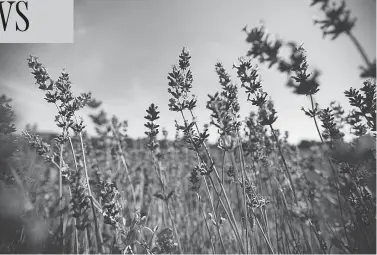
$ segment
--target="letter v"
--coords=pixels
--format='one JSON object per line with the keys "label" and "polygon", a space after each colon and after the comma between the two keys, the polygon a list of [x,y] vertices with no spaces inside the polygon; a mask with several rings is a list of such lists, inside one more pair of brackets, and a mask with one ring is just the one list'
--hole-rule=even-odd
{"label": "letter v", "polygon": [[3,28],[4,31],[6,31],[10,13],[12,6],[15,2],[16,1],[6,1],[10,4],[8,12],[7,18],[5,21],[3,6],[4,1],[0,1],[0,12]]}

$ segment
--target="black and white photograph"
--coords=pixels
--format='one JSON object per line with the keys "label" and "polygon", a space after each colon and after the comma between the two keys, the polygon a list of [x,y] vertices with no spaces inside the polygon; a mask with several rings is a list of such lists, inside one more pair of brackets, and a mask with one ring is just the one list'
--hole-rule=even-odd
{"label": "black and white photograph", "polygon": [[370,0],[118,0],[0,0],[0,254],[376,254],[376,0]]}

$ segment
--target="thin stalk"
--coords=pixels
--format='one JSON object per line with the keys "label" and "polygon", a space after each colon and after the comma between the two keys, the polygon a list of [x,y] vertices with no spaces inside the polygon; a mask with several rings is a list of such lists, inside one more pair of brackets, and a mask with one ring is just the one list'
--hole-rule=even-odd
{"label": "thin stalk", "polygon": [[[219,193],[216,188],[212,178],[209,175],[209,178],[214,189],[224,210],[231,225],[232,229],[236,236],[238,242],[240,246],[239,248],[241,249],[242,253],[245,253],[241,239],[238,229],[233,211],[230,206],[229,201],[225,195],[225,197],[227,201],[227,205],[229,209],[230,213],[229,215],[228,209],[225,206],[221,198],[220,196],[219,198]],[[231,216],[233,217],[230,217]]]}
{"label": "thin stalk", "polygon": [[60,144],[60,150],[59,169],[59,207],[60,213],[59,211],[60,219],[61,237],[60,241],[61,247],[61,249],[64,249],[64,232],[63,223],[64,225],[62,213],[63,209],[63,205],[62,201],[63,197],[63,192],[62,177],[63,159],[63,144]]}
{"label": "thin stalk", "polygon": [[294,254],[293,253],[290,248],[291,247],[295,248],[294,247],[294,246],[290,239],[289,238],[289,237],[285,228],[285,226],[283,229],[285,241],[286,241],[286,246],[288,250],[288,253]]}
{"label": "thin stalk", "polygon": [[88,170],[87,169],[85,153],[84,145],[81,131],[79,134],[80,140],[82,151],[84,166],[85,173],[87,185],[89,195],[92,197],[92,194],[89,182]]}
{"label": "thin stalk", "polygon": [[224,171],[225,157],[225,153],[226,153],[224,149],[223,153],[222,162],[222,167],[221,171],[222,170],[221,177],[221,181],[224,185]]}
{"label": "thin stalk", "polygon": [[[79,254],[79,248],[78,233],[77,226],[76,228],[77,223],[77,219],[75,218],[73,218],[74,224],[73,229],[74,227],[75,233],[75,238],[76,250],[76,254]],[[70,197],[72,197],[72,193],[70,185],[69,188]]]}
{"label": "thin stalk", "polygon": [[85,228],[86,232],[87,240],[86,238],[87,242],[87,246],[86,248],[88,249],[88,253],[90,253],[91,250],[89,249],[93,246],[92,245],[90,237],[90,232],[88,227]]}
{"label": "thin stalk", "polygon": [[179,248],[178,246],[180,254],[183,254],[182,249],[181,242],[180,244],[180,239],[178,235],[177,229],[174,221],[173,218],[168,202],[166,201],[167,208],[169,216],[170,219],[175,233],[178,244]]}
{"label": "thin stalk", "polygon": [[[241,150],[242,145],[240,141],[239,141],[240,143],[238,147],[239,151],[239,155],[240,159],[242,176],[243,188],[244,206],[245,224],[245,230],[246,234],[245,238],[246,248],[246,253],[250,253],[248,251],[248,224],[247,224],[249,216],[248,215],[247,204],[246,187],[246,178],[247,178],[245,169],[244,167],[243,154]],[[238,132],[238,136],[240,140],[240,136]]]}
{"label": "thin stalk", "polygon": [[267,223],[269,223],[266,209],[264,206],[262,210],[261,209],[262,213],[262,216],[263,214],[266,224],[266,233],[269,240],[270,244],[272,244],[270,234],[269,228],[269,224]]}
{"label": "thin stalk", "polygon": [[[222,156],[222,162],[221,171],[222,177],[221,181],[224,185],[224,170],[225,160],[226,152],[224,149]],[[220,202],[218,201],[216,206],[216,210],[217,210]],[[222,194],[222,190],[220,193],[220,197]]]}
{"label": "thin stalk", "polygon": [[[79,249],[78,234],[77,227],[76,229],[77,221],[75,217],[74,219],[75,238],[76,246],[76,251],[77,255],[79,253]],[[74,150],[72,140],[70,136],[69,138],[68,137],[69,141],[70,144],[73,157],[75,166],[77,172],[79,171],[78,168],[77,160],[76,159],[76,155]],[[70,196],[72,197],[71,189],[69,186]]]}
{"label": "thin stalk", "polygon": [[[88,192],[91,197],[92,197],[94,205],[101,214],[102,212],[101,206],[100,204],[93,196],[90,189],[89,180],[86,167],[85,154],[83,144],[83,140],[81,134],[80,132],[80,135],[81,145],[83,153],[84,167],[86,175],[86,181],[88,185]],[[69,140],[73,157],[76,170],[77,171],[79,171],[76,157],[72,141],[70,136],[69,139]],[[53,163],[57,166],[58,165],[54,162],[51,163]]]}
{"label": "thin stalk", "polygon": [[264,239],[265,239],[265,240],[267,244],[267,246],[269,250],[272,254],[275,254],[273,250],[272,245],[268,239],[265,232],[262,227],[258,219],[255,215],[254,213],[254,217],[256,221],[259,228],[260,229]]}
{"label": "thin stalk", "polygon": [[[238,202],[237,207],[241,206],[242,204],[244,212],[243,214],[246,215],[244,204],[241,199],[241,195],[239,193],[239,188],[237,184],[235,186],[237,201]],[[238,176],[239,174],[235,163],[235,159],[234,155],[230,152],[228,151],[229,156],[231,160],[232,165],[236,171],[236,175],[235,176],[238,181]],[[247,222],[248,218],[246,217],[244,218],[244,222],[242,220],[242,214],[240,214],[242,226],[244,223],[246,227],[247,227]],[[242,238],[243,238],[248,236],[244,234],[247,233],[242,230]],[[244,183],[242,178],[242,184],[244,187]],[[246,201],[245,198],[246,198],[244,195],[244,201]],[[245,241],[246,243],[248,239],[245,239]],[[246,209],[247,211],[247,208]]]}
{"label": "thin stalk", "polygon": [[[238,174],[239,174],[236,167],[235,163],[235,159],[234,155],[230,152],[228,152],[228,154],[231,160],[231,163],[233,167],[236,171],[236,176],[235,176],[238,181]],[[243,204],[241,200],[241,195],[240,197],[238,187],[237,185],[235,186],[236,190],[236,194],[238,202],[237,206],[239,206]]]}
{"label": "thin stalk", "polygon": [[312,230],[314,233],[319,243],[319,245],[323,253],[325,254],[327,253],[322,244],[323,240],[322,239],[319,235],[315,228],[314,227],[310,219],[309,218],[309,222],[311,229],[312,227]]}
{"label": "thin stalk", "polygon": [[[218,220],[218,216],[217,212],[214,207],[213,202],[213,200],[210,193],[209,187],[207,181],[205,177],[203,177],[203,178],[205,182],[207,193],[209,197],[210,202],[215,219],[216,223],[216,227],[219,237],[222,248],[224,253],[226,253],[225,246],[223,242],[222,236],[221,234],[219,225]],[[232,223],[231,225],[234,231],[234,227]]]}
{"label": "thin stalk", "polygon": [[[62,177],[63,157],[63,144],[60,144],[60,150],[59,169],[59,202],[60,218],[61,238],[61,247],[64,252],[64,242],[63,238],[64,234],[64,230],[63,225],[64,223],[62,215],[63,206],[62,205],[63,192]],[[61,109],[58,105],[55,101],[55,105],[58,111],[59,113]],[[67,129],[66,130],[66,126],[64,126],[62,132],[63,137],[65,133]],[[59,114],[59,115],[61,119],[64,123],[66,122],[64,118]]]}
{"label": "thin stalk", "polygon": [[121,155],[120,156],[122,163],[126,171],[126,173],[127,179],[130,184],[131,187],[134,204],[136,204],[136,196],[134,187],[131,181],[129,171],[128,166],[125,159],[124,154],[124,152],[122,148],[121,144],[114,128],[112,124],[110,124],[111,129],[113,134],[115,137],[118,144],[118,147]]}
{"label": "thin stalk", "polygon": [[[323,139],[320,131],[319,128],[316,117],[314,114],[313,118],[316,128],[320,138],[321,141],[324,145],[324,141]],[[315,108],[314,107],[314,100],[312,95],[310,95],[310,97],[312,110],[313,112]]]}
{"label": "thin stalk", "polygon": [[[162,179],[161,172],[161,167],[159,166],[157,166],[156,161],[157,161],[153,150],[150,150],[151,152],[154,168],[158,179],[159,179],[161,186],[163,194],[165,195],[165,186]],[[174,230],[175,235],[178,243],[179,249],[180,254],[182,254],[182,248],[176,227],[175,222],[173,219],[171,211],[169,205],[168,200],[165,200],[165,203],[168,211],[168,215],[169,217]]]}
{"label": "thin stalk", "polygon": [[[203,209],[200,203],[200,200],[198,199],[200,211],[201,211],[203,219],[205,223],[206,227],[209,237],[213,253],[214,254],[216,254],[216,252],[212,239],[209,227],[207,222],[206,217],[204,213]],[[224,246],[223,249],[226,254]]]}
{"label": "thin stalk", "polygon": [[302,253],[300,249],[295,236],[294,233],[291,223],[291,221],[287,219],[287,223],[289,224],[287,224],[289,228],[289,231],[291,235],[292,239],[294,243],[294,244],[293,248],[295,249],[297,254],[301,254]]}
{"label": "thin stalk", "polygon": [[[79,249],[80,251],[79,247],[78,232],[77,228],[76,227],[76,226],[73,226],[73,227],[75,230],[75,246],[76,254],[79,254]],[[76,220],[74,217],[74,224],[76,225]]]}
{"label": "thin stalk", "polygon": [[[152,158],[154,168],[157,178],[159,181],[162,189],[162,193],[165,194],[165,187],[164,183],[162,179],[161,173],[161,169],[160,165],[157,165],[156,162],[156,158],[153,151],[151,150],[150,149]],[[166,220],[164,204],[159,204],[163,206],[161,207],[163,224],[164,225],[166,224]],[[175,237],[178,238],[178,236]]]}
{"label": "thin stalk", "polygon": [[80,142],[82,150],[83,157],[83,161],[85,173],[86,181],[89,195],[92,197],[93,201],[97,208],[101,208],[100,204],[99,203],[94,197],[91,191],[89,179],[87,167],[86,161],[85,150],[82,136],[82,132],[79,132]]}
{"label": "thin stalk", "polygon": [[165,187],[165,186],[163,182],[161,174],[161,170],[160,167],[158,167],[156,163],[156,159],[153,151],[151,149],[150,152],[151,150],[151,154],[153,162],[155,172],[158,179],[160,183],[161,187],[164,193]]}
{"label": "thin stalk", "polygon": [[[220,187],[222,191],[224,194],[225,200],[232,216],[234,222],[236,222],[236,220],[234,216],[233,211],[228,198],[227,194],[226,194],[224,186],[221,182],[221,180],[216,167],[213,162],[212,157],[209,156],[209,157],[211,161],[211,165],[213,165],[213,168],[217,179],[220,185]],[[210,179],[216,191],[216,188],[213,182],[213,180],[211,176]],[[234,223],[236,227],[237,233],[239,236],[237,224],[235,223]],[[217,192],[217,196],[218,195],[219,193]],[[225,206],[224,209],[226,210]],[[220,201],[222,201],[221,199]],[[243,250],[243,247],[242,248]]]}
{"label": "thin stalk", "polygon": [[[282,253],[290,253],[288,252],[287,252],[286,243],[287,242],[283,242],[287,240],[286,239],[285,235],[283,235],[283,231],[281,231],[281,235],[282,243],[281,241],[283,251]],[[280,218],[281,220],[281,217]]]}
{"label": "thin stalk", "polygon": [[102,236],[99,230],[98,226],[98,222],[96,214],[94,205],[93,198],[92,196],[89,196],[90,202],[91,200],[91,205],[94,221],[96,237],[97,249],[97,253],[101,253],[103,254],[104,252],[102,244]]}
{"label": "thin stalk", "polygon": [[303,252],[306,253],[313,253],[313,252],[311,248],[311,244],[310,246],[309,240],[307,234],[305,230],[302,222],[300,222],[300,224],[301,230],[303,234],[306,247],[306,249],[307,251],[304,250]]}
{"label": "thin stalk", "polygon": [[363,48],[357,39],[352,33],[353,32],[348,32],[347,34],[351,40],[355,45],[357,49],[360,53],[361,54],[363,59],[368,67],[372,66],[371,65],[371,62],[369,60]]}
{"label": "thin stalk", "polygon": [[278,223],[276,211],[275,212],[275,228],[276,242],[276,246],[278,255],[280,253],[282,252],[280,252],[279,239]]}
{"label": "thin stalk", "polygon": [[296,204],[297,202],[297,198],[295,190],[292,179],[290,173],[288,169],[287,162],[286,164],[285,158],[282,151],[279,140],[278,139],[272,126],[272,124],[268,125],[270,126],[271,130],[277,145],[286,171],[288,176],[291,188],[294,196],[295,202]]}
{"label": "thin stalk", "polygon": [[133,200],[136,205],[136,195],[135,190],[130,178],[129,171],[125,158],[123,155],[120,155],[121,160],[124,167],[126,171],[126,173],[127,179],[130,184],[132,192]]}
{"label": "thin stalk", "polygon": [[77,172],[78,170],[78,166],[76,158],[76,153],[75,153],[71,137],[68,138],[70,143],[72,154],[73,157],[76,170]]}

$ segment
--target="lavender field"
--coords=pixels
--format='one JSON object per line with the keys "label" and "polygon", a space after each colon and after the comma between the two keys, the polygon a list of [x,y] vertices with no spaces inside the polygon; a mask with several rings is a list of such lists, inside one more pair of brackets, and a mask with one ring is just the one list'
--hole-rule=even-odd
{"label": "lavender field", "polygon": [[[203,49],[189,39],[192,20],[185,20],[196,4],[166,9],[155,22],[170,23],[168,16],[177,21],[176,26],[167,25],[157,32],[152,32],[157,26],[149,22],[139,33],[132,25],[124,25],[124,31],[104,29],[100,23],[94,33],[100,42],[84,37],[90,35],[89,28],[76,29],[77,42],[73,46],[26,46],[0,46],[0,55],[11,62],[1,61],[3,85],[10,80],[23,85],[5,86],[0,101],[0,253],[137,254],[334,254],[376,254],[376,70],[375,41],[358,37],[363,33],[376,35],[375,23],[367,27],[356,25],[377,16],[374,9],[364,16],[355,17],[352,7],[357,13],[377,5],[372,1],[345,1],[313,0],[304,3],[296,1],[303,9],[315,12],[318,17],[300,20],[299,6],[297,16],[287,17],[295,24],[307,24],[318,33],[313,36],[327,47],[300,38],[298,31],[292,39],[268,26],[270,18],[273,25],[286,22],[271,17],[286,10],[273,10],[279,3],[252,1],[251,5],[267,16],[263,22],[243,24],[237,28],[242,55],[227,56],[235,51],[215,53],[216,49],[232,44],[225,27],[212,25],[219,35]],[[118,33],[125,33],[125,44],[138,39],[128,35],[133,29],[149,40],[141,42],[146,51],[125,47],[130,56],[118,59],[124,47],[116,42]],[[146,12],[147,6],[130,1],[124,5],[136,12]],[[220,13],[237,2],[228,5],[196,5]],[[115,57],[96,62],[104,45]],[[77,48],[84,39],[86,49],[93,47],[95,55],[91,56]],[[77,69],[65,67],[68,55],[86,62],[72,61]],[[165,71],[151,85],[141,85],[145,79],[154,79],[156,71]],[[76,1],[75,6],[79,12],[90,5],[88,1]],[[121,21],[119,5],[113,17],[104,9],[110,19]],[[89,11],[77,17],[77,24],[85,24]],[[342,56],[339,66],[331,64],[337,56]],[[69,53],[56,57],[58,47]],[[114,37],[103,39],[101,35],[112,32]],[[187,32],[187,38],[175,31],[169,28]],[[87,81],[88,85],[76,85],[76,76],[80,82]],[[224,23],[233,24],[230,18],[222,17]],[[208,70],[202,60],[212,61]],[[334,45],[347,44],[341,51]],[[101,10],[99,1],[91,5]],[[138,80],[126,77],[138,74]],[[159,14],[162,8],[156,7],[155,12]],[[198,10],[198,21],[203,18]],[[165,36],[164,32],[178,36]],[[85,73],[87,63],[91,68]],[[198,24],[194,31],[201,31]]]}

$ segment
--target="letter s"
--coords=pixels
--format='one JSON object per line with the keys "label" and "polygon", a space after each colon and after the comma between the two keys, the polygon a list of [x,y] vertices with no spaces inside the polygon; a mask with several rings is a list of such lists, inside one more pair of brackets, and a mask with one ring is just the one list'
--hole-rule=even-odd
{"label": "letter s", "polygon": [[25,13],[22,13],[19,7],[19,5],[20,3],[24,3],[27,11],[28,9],[28,2],[23,1],[19,1],[19,2],[17,2],[16,6],[16,10],[20,17],[24,20],[25,24],[26,24],[24,29],[22,31],[19,27],[17,21],[16,24],[16,31],[26,32],[24,31],[28,30],[29,26],[29,22],[28,18],[23,14]]}

